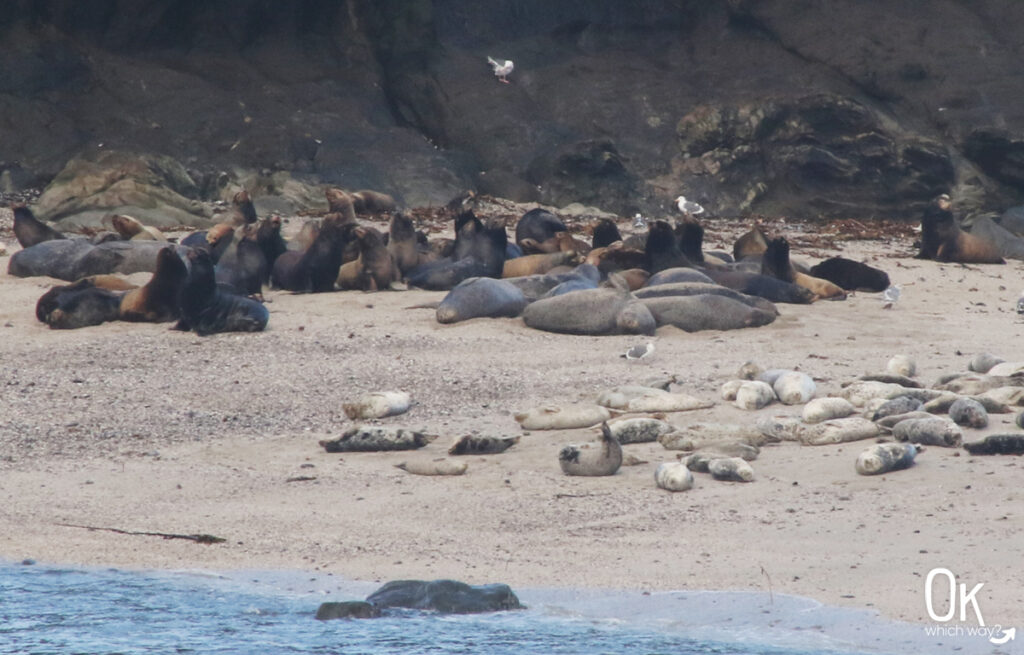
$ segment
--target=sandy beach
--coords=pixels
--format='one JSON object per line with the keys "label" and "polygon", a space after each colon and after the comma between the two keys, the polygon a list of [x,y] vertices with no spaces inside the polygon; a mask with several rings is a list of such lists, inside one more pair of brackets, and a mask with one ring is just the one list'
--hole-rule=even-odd
{"label": "sandy beach", "polygon": [[[800,407],[773,406],[750,413],[721,400],[719,389],[745,361],[807,372],[826,396],[861,374],[881,372],[895,353],[911,356],[926,387],[944,374],[965,370],[972,355],[986,350],[1011,361],[1023,361],[1024,322],[1015,312],[1023,264],[968,266],[913,260],[909,239],[840,242],[841,251],[793,253],[812,262],[833,253],[865,259],[902,285],[902,298],[889,310],[874,293],[806,306],[778,305],[782,316],[765,328],[689,334],[673,328],[659,328],[652,357],[630,362],[619,355],[645,338],[563,336],[531,330],[518,319],[478,319],[450,326],[437,324],[433,310],[409,307],[442,299],[443,293],[421,291],[301,295],[272,291],[266,295],[271,316],[267,332],[196,337],[159,324],[112,323],[74,331],[53,331],[34,319],[35,301],[55,280],[6,276],[8,257],[0,257],[0,381],[4,389],[0,424],[0,558],[149,568],[286,569],[328,572],[354,580],[451,577],[473,583],[652,590],[751,590],[807,596],[832,605],[872,608],[893,619],[929,623],[924,597],[925,577],[935,567],[949,568],[968,588],[985,583],[976,598],[988,624],[1024,625],[1024,590],[1015,571],[1024,554],[1024,498],[1020,458],[970,456],[963,449],[927,448],[910,470],[870,478],[856,475],[853,461],[870,442],[814,447],[785,443],[763,447],[753,484],[725,483],[700,474],[693,490],[675,495],[654,487],[653,470],[678,454],[655,443],[624,446],[643,462],[606,478],[571,478],[561,474],[556,455],[563,445],[595,439],[598,429],[523,433],[511,415],[519,409],[591,399],[604,389],[666,375],[677,375],[676,389],[716,403],[711,409],[668,415],[668,421],[750,423],[765,414],[799,415]],[[439,438],[419,452],[328,454],[317,443],[352,426],[340,405],[365,391],[406,390],[415,402],[410,412],[377,423],[421,429]],[[414,458],[443,457],[453,440],[469,433],[524,436],[504,454],[468,457],[469,470],[461,477],[416,477],[393,466]],[[65,524],[170,533],[207,533],[227,539],[217,546],[84,529]],[[986,430],[965,430],[966,440],[1014,430],[1014,414],[999,414]],[[709,221],[707,247],[732,243]]]}

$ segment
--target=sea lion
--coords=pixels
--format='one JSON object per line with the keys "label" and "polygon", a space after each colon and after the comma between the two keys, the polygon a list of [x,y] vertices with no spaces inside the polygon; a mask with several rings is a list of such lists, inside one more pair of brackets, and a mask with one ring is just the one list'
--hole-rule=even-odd
{"label": "sea lion", "polygon": [[626,283],[630,291],[636,291],[644,287],[647,283],[650,277],[650,273],[644,269],[640,268],[629,269],[617,271],[617,274],[621,276]]}
{"label": "sea lion", "polygon": [[515,242],[523,249],[524,253],[529,253],[528,249],[523,245],[524,240],[529,239],[537,243],[545,242],[559,232],[566,232],[567,228],[561,220],[547,210],[536,208],[525,213],[517,223],[515,233]]}
{"label": "sea lion", "polygon": [[46,241],[66,239],[64,235],[36,218],[31,210],[25,205],[16,204],[12,206],[13,216],[13,231],[18,242],[22,248],[27,248]]}
{"label": "sea lion", "polygon": [[219,223],[207,230],[193,232],[180,240],[180,245],[192,248],[204,248],[210,251],[215,264],[226,250],[234,243],[235,233],[235,226],[230,223]]}
{"label": "sea lion", "polygon": [[554,297],[541,299],[527,306],[522,315],[526,325],[535,329],[558,333],[592,335],[625,334],[654,334],[656,323],[649,310],[626,290],[610,288],[593,289],[576,291]]}
{"label": "sea lion", "polygon": [[970,234],[983,242],[993,245],[1005,259],[1024,259],[1024,238],[1007,230],[1003,225],[995,223],[990,217],[980,217],[974,219],[970,228]]}
{"label": "sea lion", "polygon": [[217,283],[228,287],[236,293],[254,296],[261,294],[264,278],[268,273],[269,268],[263,250],[256,240],[256,233],[247,231],[241,238],[236,239],[216,262],[215,277]]}
{"label": "sea lion", "polygon": [[188,276],[188,270],[185,264],[172,248],[163,248],[158,256],[156,269],[149,281],[142,287],[128,291],[120,300],[118,316],[121,320],[137,322],[163,322],[177,319],[180,313],[179,298],[181,291]]}
{"label": "sea lion", "polygon": [[715,284],[712,279],[702,272],[694,268],[686,267],[677,267],[664,270],[650,276],[645,286],[650,287],[658,286],[667,284],[686,283],[698,283]]}
{"label": "sea lion", "polygon": [[748,295],[758,296],[773,302],[796,304],[809,304],[818,298],[813,292],[801,286],[762,274],[746,271],[704,268],[700,270],[715,283],[735,290]]}
{"label": "sea lion", "polygon": [[603,275],[622,270],[641,268],[648,271],[648,258],[644,251],[627,247],[620,241],[603,248],[595,248],[588,253],[584,261],[597,267]]}
{"label": "sea lion", "polygon": [[[554,289],[564,283],[578,281],[583,282],[586,288],[595,288],[600,280],[601,274],[594,265],[583,263],[568,273],[560,274],[548,274],[526,276],[502,280],[516,287],[521,291],[528,302],[532,302],[546,296]],[[571,290],[566,287],[565,292]]]}
{"label": "sea lion", "polygon": [[174,329],[185,331],[192,330],[201,336],[222,332],[238,331],[247,332],[263,331],[269,319],[269,313],[263,304],[255,300],[226,292],[216,286],[214,267],[210,254],[204,250],[192,250],[188,255],[190,267],[189,274],[182,287],[179,306],[180,318]]}
{"label": "sea lion", "polygon": [[856,460],[855,469],[860,475],[875,475],[882,474],[897,470],[905,469],[911,466],[917,453],[917,449],[913,444],[893,443],[885,443],[872,446],[861,453]]}
{"label": "sea lion", "polygon": [[931,259],[941,262],[1005,264],[999,248],[994,244],[961,230],[950,210],[951,204],[949,196],[942,193],[924,213],[921,223],[921,244],[918,258]]}
{"label": "sea lion", "polygon": [[684,254],[680,248],[674,231],[669,223],[665,221],[659,220],[651,224],[644,250],[646,261],[646,270],[653,274],[671,268],[693,266],[698,263]]}
{"label": "sea lion", "polygon": [[320,222],[317,220],[308,220],[302,226],[299,231],[287,244],[287,249],[302,252],[308,250],[320,232]]}
{"label": "sea lion", "polygon": [[397,205],[395,199],[391,196],[387,194],[371,190],[362,190],[349,194],[352,202],[354,211],[358,214],[366,213],[377,214],[385,213],[394,211]]}
{"label": "sea lion", "polygon": [[890,286],[890,278],[884,271],[856,261],[836,256],[818,263],[809,270],[811,276],[830,281],[844,290],[853,291],[882,292]]}
{"label": "sea lion", "polygon": [[394,466],[411,474],[429,476],[450,476],[461,475],[465,473],[468,467],[467,462],[440,458],[441,459],[419,460],[415,460],[399,463]]}
{"label": "sea lion", "polygon": [[844,290],[832,282],[797,271],[793,266],[790,260],[790,247],[787,239],[781,236],[769,240],[767,249],[762,256],[762,274],[795,284],[807,289],[819,298],[834,299],[846,299],[846,294]]}
{"label": "sea lion", "polygon": [[575,445],[566,445],[559,453],[559,464],[564,474],[572,476],[603,476],[614,475],[622,465],[623,455],[621,446],[612,435],[606,422],[601,424],[601,439],[597,442]]}
{"label": "sea lion", "polygon": [[327,453],[346,452],[368,452],[406,450],[412,450],[424,447],[437,437],[406,429],[365,426],[358,426],[346,430],[338,439],[328,440],[322,440],[318,443]]}
{"label": "sea lion", "polygon": [[18,277],[43,276],[53,277],[71,282],[94,275],[116,273],[129,274],[139,272],[154,272],[157,256],[161,249],[168,247],[167,243],[140,241],[115,241],[94,245],[82,238],[44,241],[14,253],[8,263],[8,274]]}
{"label": "sea lion", "polygon": [[708,464],[708,471],[713,479],[721,481],[750,482],[754,480],[754,472],[752,468],[744,459],[737,457],[729,457],[712,459]]}
{"label": "sea lion", "polygon": [[256,223],[258,219],[255,208],[247,191],[243,189],[232,196],[232,210],[229,215],[228,222],[235,227]]}
{"label": "sea lion", "polygon": [[759,259],[767,249],[767,238],[764,232],[759,227],[755,227],[742,235],[734,242],[733,249],[733,258],[737,263],[746,259]]}
{"label": "sea lion", "polygon": [[503,265],[501,278],[509,278],[543,274],[558,266],[569,264],[574,265],[579,263],[578,255],[574,252],[559,251],[547,254],[533,254],[506,260]]}
{"label": "sea lion", "polygon": [[979,429],[987,427],[988,423],[988,413],[981,403],[971,398],[961,397],[956,400],[949,408],[948,413],[951,420],[958,425]]}
{"label": "sea lion", "polygon": [[341,224],[350,223],[354,223],[356,220],[354,204],[352,197],[343,190],[336,188],[327,188],[324,193],[328,203],[330,213],[339,215],[336,220]]}
{"label": "sea lion", "polygon": [[448,450],[448,454],[453,456],[464,455],[500,454],[520,441],[520,436],[502,437],[467,435],[456,440]]}
{"label": "sea lion", "polygon": [[695,332],[705,330],[730,330],[767,325],[774,321],[777,316],[777,312],[762,309],[723,295],[708,294],[689,296],[671,296],[648,298],[640,300],[650,312],[658,326],[671,325],[688,332]]}
{"label": "sea lion", "polygon": [[355,224],[347,221],[342,214],[333,213],[325,216],[320,231],[310,248],[301,254],[291,251],[284,253],[278,257],[272,269],[271,278],[272,287],[299,292],[324,292],[333,290],[349,244],[354,241]]}
{"label": "sea lion", "polygon": [[55,286],[42,295],[36,303],[36,318],[54,329],[75,329],[99,324],[118,319],[118,307],[121,301],[121,293],[98,287],[90,279],[82,279],[72,284]]}
{"label": "sea lion", "polygon": [[133,239],[138,240],[167,241],[167,238],[158,229],[148,226],[143,225],[138,219],[127,215],[116,214],[110,216],[110,222],[114,229],[123,239],[128,240]]}
{"label": "sea lion", "polygon": [[590,427],[608,420],[611,416],[611,412],[607,408],[594,404],[572,404],[563,406],[543,406],[514,414],[514,418],[524,430],[563,430]]}
{"label": "sea lion", "polygon": [[358,245],[359,251],[357,259],[341,266],[338,271],[335,284],[340,289],[357,289],[368,292],[390,289],[400,279],[401,274],[390,252],[384,244],[383,237],[379,231],[369,226],[358,226],[351,232]]}
{"label": "sea lion", "polygon": [[408,393],[387,391],[385,392],[373,392],[365,394],[353,401],[342,403],[343,410],[349,419],[374,419],[397,415],[407,412],[411,406],[411,398]]}
{"label": "sea lion", "polygon": [[407,281],[411,285],[430,290],[450,290],[460,282],[471,277],[485,277],[500,278],[506,257],[507,234],[503,225],[495,222],[485,225],[471,212],[465,212],[455,217],[456,237],[450,257],[419,265],[407,273]]}
{"label": "sea lion", "polygon": [[691,471],[684,465],[678,462],[667,462],[659,465],[654,474],[655,481],[658,488],[673,492],[685,491],[691,489],[694,484],[694,477]]}
{"label": "sea lion", "polygon": [[642,299],[681,296],[717,295],[726,297],[754,308],[762,310],[771,314],[778,315],[778,311],[774,304],[767,300],[756,296],[750,296],[711,282],[674,282],[648,286],[635,291],[634,294],[638,299]]}
{"label": "sea lion", "polygon": [[615,222],[610,219],[605,218],[600,220],[594,228],[592,235],[592,248],[599,248],[608,246],[617,241],[621,241],[622,237]]}
{"label": "sea lion", "polygon": [[436,311],[436,318],[439,323],[449,324],[480,317],[518,317],[527,305],[527,300],[519,289],[506,281],[483,277],[474,277],[461,282],[452,289],[441,302]]}
{"label": "sea lion", "polygon": [[421,254],[416,231],[412,219],[407,215],[401,212],[397,212],[392,215],[389,225],[389,236],[387,244],[387,248],[399,270],[403,276],[421,263]]}

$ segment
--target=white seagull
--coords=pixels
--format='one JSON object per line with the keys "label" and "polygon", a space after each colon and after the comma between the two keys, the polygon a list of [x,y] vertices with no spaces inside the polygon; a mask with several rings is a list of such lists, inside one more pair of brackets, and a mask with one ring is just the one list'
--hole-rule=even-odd
{"label": "white seagull", "polygon": [[681,195],[676,198],[676,206],[682,213],[694,216],[701,214],[705,211],[701,205],[695,202],[687,200],[684,196]]}
{"label": "white seagull", "polygon": [[886,288],[882,295],[883,307],[885,309],[891,309],[895,303],[899,300],[901,291],[901,285],[891,285]]}
{"label": "white seagull", "polygon": [[488,63],[492,66],[494,74],[497,76],[499,81],[505,83],[510,83],[506,78],[514,69],[514,64],[512,60],[497,60],[489,56],[487,58]]}
{"label": "white seagull", "polygon": [[654,346],[652,342],[649,342],[644,345],[637,345],[630,348],[621,356],[629,360],[643,359],[651,355],[654,351]]}
{"label": "white seagull", "polygon": [[1017,313],[1024,315],[1024,291],[1022,291],[1020,296],[1017,302],[1016,309]]}

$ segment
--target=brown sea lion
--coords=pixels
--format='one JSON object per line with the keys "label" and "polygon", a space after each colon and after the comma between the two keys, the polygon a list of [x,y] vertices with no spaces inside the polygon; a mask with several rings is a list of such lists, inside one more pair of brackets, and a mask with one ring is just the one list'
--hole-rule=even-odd
{"label": "brown sea lion", "polygon": [[809,290],[819,298],[836,299],[846,299],[846,293],[841,287],[827,280],[817,278],[795,270],[790,261],[789,253],[790,247],[787,239],[781,236],[769,240],[767,249],[764,253],[762,259],[762,274],[795,284]]}
{"label": "brown sea lion", "polygon": [[75,329],[99,324],[117,319],[122,293],[97,287],[88,279],[82,279],[70,285],[55,286],[41,296],[36,305],[36,317],[54,329]]}
{"label": "brown sea lion", "polygon": [[139,220],[133,217],[125,215],[116,214],[110,216],[111,224],[116,232],[124,239],[164,241],[167,241],[166,237],[158,230],[152,227],[143,225]]}
{"label": "brown sea lion", "polygon": [[33,213],[26,205],[11,205],[14,216],[13,229],[15,236],[22,248],[28,248],[39,243],[50,240],[67,239],[64,235],[36,218]]}
{"label": "brown sea lion", "polygon": [[396,212],[392,217],[389,224],[389,233],[387,248],[402,275],[411,270],[421,263],[421,252],[417,234],[412,219],[407,215],[401,212]]}
{"label": "brown sea lion", "polygon": [[234,226],[238,226],[255,223],[258,220],[255,208],[247,191],[243,189],[235,194],[232,199],[232,210],[227,221]]}
{"label": "brown sea lion", "polygon": [[361,190],[350,194],[353,204],[354,211],[359,214],[366,213],[377,214],[395,211],[397,204],[393,197],[387,194],[371,190]]}
{"label": "brown sea lion", "polygon": [[942,193],[924,213],[921,223],[921,245],[918,258],[933,259],[942,262],[1005,264],[1000,247],[996,244],[961,230],[951,211],[951,202],[948,195]]}
{"label": "brown sea lion", "polygon": [[341,223],[354,223],[356,219],[354,203],[352,198],[349,194],[342,190],[337,188],[326,188],[325,194],[329,207],[329,212],[341,215]]}
{"label": "brown sea lion", "polygon": [[621,270],[618,273],[625,281],[631,291],[635,291],[645,286],[650,277],[650,273],[644,269],[640,268]]}
{"label": "brown sea lion", "polygon": [[139,322],[163,322],[177,319],[179,315],[179,296],[188,274],[185,264],[172,248],[165,248],[158,253],[156,270],[147,284],[142,287],[128,291],[120,300],[118,316],[121,320]]}
{"label": "brown sea lion", "polygon": [[507,260],[503,264],[502,278],[520,277],[528,275],[543,274],[558,266],[569,264],[574,265],[580,262],[579,256],[574,252],[556,252],[547,254],[534,254]]}
{"label": "brown sea lion", "polygon": [[644,251],[626,247],[623,241],[618,241],[606,247],[593,249],[586,255],[585,262],[596,266],[603,274],[636,268],[642,268],[646,270],[648,260]]}
{"label": "brown sea lion", "polygon": [[355,261],[346,263],[340,267],[336,285],[339,289],[358,289],[369,292],[389,289],[392,285],[400,279],[401,275],[392,255],[384,245],[381,233],[372,227],[361,226],[355,228],[353,234],[359,245],[359,255]]}
{"label": "brown sea lion", "polygon": [[761,256],[767,249],[767,239],[765,233],[758,227],[754,227],[736,240],[733,247],[733,259],[738,262],[744,259]]}
{"label": "brown sea lion", "polygon": [[125,291],[138,288],[139,285],[134,284],[117,275],[107,274],[89,276],[81,279],[89,281],[93,286],[113,291]]}
{"label": "brown sea lion", "polygon": [[939,234],[938,225],[955,222],[951,209],[951,200],[949,195],[941,194],[925,209],[921,221],[921,231],[920,248],[917,258],[924,259],[936,259],[939,248],[943,241]]}

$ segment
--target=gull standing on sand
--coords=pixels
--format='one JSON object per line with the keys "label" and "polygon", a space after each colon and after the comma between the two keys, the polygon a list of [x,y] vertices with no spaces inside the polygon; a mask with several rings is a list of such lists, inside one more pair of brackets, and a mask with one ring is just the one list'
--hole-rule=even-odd
{"label": "gull standing on sand", "polygon": [[642,359],[651,355],[654,351],[654,346],[652,342],[648,342],[647,344],[634,346],[628,349],[622,356],[628,360]]}
{"label": "gull standing on sand", "polygon": [[1024,291],[1022,291],[1017,301],[1016,308],[1016,312],[1020,315],[1024,315]]}
{"label": "gull standing on sand", "polygon": [[895,303],[899,300],[901,291],[901,285],[891,285],[886,288],[882,295],[882,301],[886,304],[882,305],[884,309],[891,309]]}
{"label": "gull standing on sand", "polygon": [[512,60],[497,60],[489,56],[487,58],[488,63],[492,66],[495,76],[497,76],[499,81],[505,83],[509,83],[507,77],[514,69],[514,64]]}

